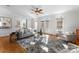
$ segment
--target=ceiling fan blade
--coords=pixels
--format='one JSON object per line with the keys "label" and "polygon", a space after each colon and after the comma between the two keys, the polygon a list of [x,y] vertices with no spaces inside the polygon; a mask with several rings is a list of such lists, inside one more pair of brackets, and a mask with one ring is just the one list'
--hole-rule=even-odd
{"label": "ceiling fan blade", "polygon": [[39,11],[43,11],[41,8]]}

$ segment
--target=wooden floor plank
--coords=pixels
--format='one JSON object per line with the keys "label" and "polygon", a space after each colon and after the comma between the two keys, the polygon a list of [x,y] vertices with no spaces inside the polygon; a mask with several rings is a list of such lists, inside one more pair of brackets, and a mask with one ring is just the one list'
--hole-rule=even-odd
{"label": "wooden floor plank", "polygon": [[14,43],[9,42],[9,36],[4,36],[6,37],[0,37],[0,52],[3,53],[20,53],[25,52],[25,49],[20,46],[17,42],[12,42]]}

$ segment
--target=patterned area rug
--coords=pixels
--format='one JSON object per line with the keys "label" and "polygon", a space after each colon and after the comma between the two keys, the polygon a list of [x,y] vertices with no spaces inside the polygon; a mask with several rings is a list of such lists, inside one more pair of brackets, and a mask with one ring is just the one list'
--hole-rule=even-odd
{"label": "patterned area rug", "polygon": [[35,38],[34,37],[30,37],[30,38],[19,40],[17,41],[22,47],[26,49],[27,47],[28,51],[25,52],[32,53],[78,53],[79,51],[79,46],[75,45],[71,43],[65,44],[67,43],[63,40],[51,41],[49,41],[47,45],[42,42],[39,40],[35,40]]}

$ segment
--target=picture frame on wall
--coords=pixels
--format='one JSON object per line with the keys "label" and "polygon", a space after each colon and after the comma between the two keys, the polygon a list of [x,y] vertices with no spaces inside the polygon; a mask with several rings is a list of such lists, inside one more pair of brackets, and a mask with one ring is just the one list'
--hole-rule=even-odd
{"label": "picture frame on wall", "polygon": [[0,29],[8,29],[12,27],[12,22],[10,17],[0,17]]}

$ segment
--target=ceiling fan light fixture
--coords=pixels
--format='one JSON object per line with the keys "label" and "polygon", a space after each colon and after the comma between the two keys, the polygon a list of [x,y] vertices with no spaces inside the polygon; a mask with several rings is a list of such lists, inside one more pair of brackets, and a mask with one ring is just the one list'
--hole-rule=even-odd
{"label": "ceiling fan light fixture", "polygon": [[43,14],[43,9],[39,8],[33,8],[32,11],[33,12],[37,15],[42,14]]}

